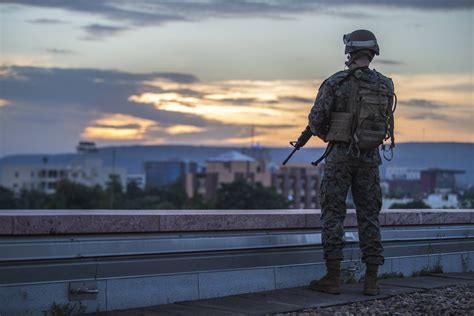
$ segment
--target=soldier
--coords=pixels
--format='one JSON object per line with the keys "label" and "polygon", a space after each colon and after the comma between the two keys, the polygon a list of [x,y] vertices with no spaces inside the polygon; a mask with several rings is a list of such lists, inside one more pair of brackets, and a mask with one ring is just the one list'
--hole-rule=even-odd
{"label": "soldier", "polygon": [[[344,35],[345,53],[348,54],[347,69],[336,73],[324,81],[319,89],[314,105],[309,113],[309,126],[312,134],[329,143],[325,153],[318,162],[325,158],[324,171],[320,189],[321,198],[322,240],[327,273],[322,279],[311,281],[310,289],[336,294],[341,292],[340,264],[343,259],[344,235],[343,223],[346,213],[346,197],[350,187],[356,208],[362,261],[367,265],[364,284],[364,295],[379,295],[377,279],[378,267],[384,263],[383,250],[378,219],[382,203],[379,175],[379,167],[381,160],[378,148],[385,140],[391,139],[389,148],[391,152],[394,145],[393,129],[394,125],[393,117],[395,94],[392,80],[373,70],[369,69],[369,65],[375,55],[379,55],[379,48],[376,38],[372,32],[365,30],[357,30],[349,34]],[[381,147],[385,152],[385,144]]]}

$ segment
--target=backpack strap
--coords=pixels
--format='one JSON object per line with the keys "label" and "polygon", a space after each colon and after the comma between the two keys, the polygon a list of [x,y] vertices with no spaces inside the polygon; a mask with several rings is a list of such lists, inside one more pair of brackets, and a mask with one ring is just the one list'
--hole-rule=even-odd
{"label": "backpack strap", "polygon": [[393,97],[391,108],[390,106],[389,121],[389,127],[388,131],[389,135],[388,134],[387,140],[389,137],[391,142],[390,144],[390,148],[391,148],[395,147],[394,128],[394,113],[396,109],[397,103],[397,97],[395,93],[393,93],[392,99]]}
{"label": "backpack strap", "polygon": [[348,100],[348,104],[350,107],[349,111],[353,113],[353,120],[351,126],[351,141],[347,153],[352,155],[354,157],[359,157],[360,155],[359,140],[358,136],[356,132],[358,124],[359,115],[360,109],[360,102],[358,102],[358,95],[360,83],[356,72],[358,69],[357,67],[350,77],[350,81],[351,85],[350,90],[350,94]]}
{"label": "backpack strap", "polygon": [[[386,140],[390,139],[390,143],[387,150],[386,146],[388,145],[382,144],[382,145],[381,149],[383,153],[383,157],[388,161],[391,161],[393,157],[393,148],[395,147],[394,126],[394,113],[396,109],[397,105],[397,97],[392,88],[392,94],[391,99],[392,103],[388,109],[387,108],[388,122],[388,126],[387,135],[385,139]],[[378,77],[379,81],[384,81],[381,74],[374,69],[374,71]],[[388,157],[387,158],[386,152],[390,152],[390,156]]]}

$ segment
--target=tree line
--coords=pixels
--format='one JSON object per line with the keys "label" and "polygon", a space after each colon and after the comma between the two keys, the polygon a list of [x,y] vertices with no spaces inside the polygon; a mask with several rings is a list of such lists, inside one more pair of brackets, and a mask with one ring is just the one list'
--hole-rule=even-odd
{"label": "tree line", "polygon": [[284,209],[289,208],[289,202],[272,188],[263,187],[260,183],[251,183],[243,179],[238,179],[232,183],[222,185],[217,191],[213,198],[207,199],[199,195],[189,199],[180,181],[164,186],[147,187],[142,189],[134,182],[128,183],[125,191],[117,176],[111,176],[104,189],[98,185],[92,187],[66,180],[57,181],[55,193],[49,194],[36,190],[23,190],[16,194],[7,188],[0,186],[0,209],[177,209]]}

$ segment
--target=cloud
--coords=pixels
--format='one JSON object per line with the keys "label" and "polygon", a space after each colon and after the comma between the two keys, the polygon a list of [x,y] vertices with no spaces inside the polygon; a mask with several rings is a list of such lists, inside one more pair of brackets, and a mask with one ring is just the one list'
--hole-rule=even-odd
{"label": "cloud", "polygon": [[9,103],[7,100],[1,99],[0,100],[0,108],[3,107],[7,106]]}
{"label": "cloud", "polygon": [[[320,83],[312,80],[235,80],[203,82],[191,74],[162,72],[146,73],[131,73],[111,70],[12,66],[0,68],[1,99],[5,104],[0,103],[0,116],[4,130],[2,145],[8,152],[18,152],[18,148],[30,149],[38,152],[55,148],[72,148],[81,136],[88,139],[99,141],[99,145],[112,144],[151,144],[155,143],[228,145],[250,143],[253,128],[254,141],[267,145],[282,145],[298,136],[307,124],[307,114],[311,107],[316,89]],[[427,76],[394,75],[396,90],[401,98],[396,127],[402,131],[411,131],[399,140],[416,140],[422,137],[421,126],[430,130],[430,140],[462,140],[472,138],[472,101],[465,100],[466,91],[439,91],[438,85],[451,81],[458,85],[470,83],[470,76],[440,74]],[[420,120],[428,120],[423,125]]]}
{"label": "cloud", "polygon": [[442,90],[450,91],[465,92],[470,92],[472,95],[474,92],[474,82],[469,82],[471,83],[458,83],[460,84],[453,83],[441,85],[440,85],[435,88]]}
{"label": "cloud", "polygon": [[[187,84],[193,82],[197,82],[197,78],[190,74],[176,73],[157,73],[135,74],[110,70],[88,69],[59,68],[21,67],[15,66],[13,67],[1,67],[0,85],[2,86],[2,98],[9,100],[13,104],[21,103],[25,107],[42,107],[46,110],[53,110],[59,107],[69,107],[98,114],[103,113],[121,113],[153,120],[173,123],[178,122],[200,120],[198,118],[159,111],[150,106],[138,107],[127,100],[129,96],[140,92],[147,87],[143,82],[159,79],[165,82],[179,84]],[[148,87],[154,91],[159,91],[159,87]],[[205,120],[200,122],[205,125]]]}
{"label": "cloud", "polygon": [[445,121],[449,119],[449,116],[443,114],[437,113],[429,112],[423,111],[425,112],[411,114],[407,116],[408,119],[419,120],[434,120]]}
{"label": "cloud", "polygon": [[410,99],[405,101],[401,101],[398,103],[405,105],[415,108],[430,109],[437,109],[442,108],[447,106],[440,104],[439,104],[429,100],[423,99]]}
{"label": "cloud", "polygon": [[122,114],[107,114],[94,121],[94,123],[86,127],[84,131],[81,135],[82,138],[95,140],[99,139],[110,140],[143,140],[149,128],[156,126],[156,122],[149,120]]}
{"label": "cloud", "polygon": [[312,98],[306,98],[298,96],[286,96],[281,98],[281,101],[286,102],[290,102],[307,104],[311,104],[311,106],[314,102],[314,99]]}
{"label": "cloud", "polygon": [[191,125],[183,125],[177,124],[179,125],[175,125],[168,128],[166,130],[168,133],[173,135],[182,134],[197,133],[205,131],[206,129],[202,127],[199,127]]}
{"label": "cloud", "polygon": [[[151,144],[156,142],[214,144],[245,144],[251,135],[250,126],[256,130],[254,140],[263,143],[274,143],[287,138],[284,134],[289,130],[299,130],[306,122],[306,107],[301,103],[315,92],[313,80],[275,81],[261,81],[243,80],[202,82],[190,74],[165,72],[145,73],[130,73],[110,70],[11,66],[0,68],[0,82],[3,100],[8,100],[8,105],[0,108],[2,118],[10,135],[5,147],[11,151],[19,145],[34,149],[37,143],[48,143],[48,137],[64,147],[77,142],[79,137],[97,141],[101,144]],[[63,135],[65,139],[58,139],[57,135]],[[28,145],[29,140],[35,143]]]}
{"label": "cloud", "polygon": [[405,65],[405,63],[397,60],[386,59],[380,58],[375,58],[373,62],[373,63],[378,64],[380,64],[392,66],[398,66]]}
{"label": "cloud", "polygon": [[130,28],[119,26],[115,26],[100,24],[91,24],[89,25],[83,27],[83,28],[87,34],[83,39],[90,40],[100,40],[104,38],[119,34],[120,33],[129,29]]}
{"label": "cloud", "polygon": [[[220,1],[215,0],[201,1],[154,1],[146,0],[134,1],[133,6],[123,1],[104,0],[100,1],[78,0],[73,1],[45,0],[5,0],[4,3],[10,3],[40,7],[53,8],[58,8],[81,13],[98,15],[110,21],[124,21],[122,26],[93,27],[92,29],[100,29],[101,34],[100,38],[116,35],[131,27],[155,25],[161,25],[168,22],[179,21],[198,21],[213,18],[230,18],[234,17],[245,18],[260,17],[276,19],[289,18],[310,12],[317,12],[322,14],[337,15],[347,18],[356,18],[367,17],[367,13],[363,13],[363,7],[373,7],[384,6],[415,9],[416,10],[437,10],[466,9],[474,7],[474,2],[470,0],[430,0],[420,1],[402,0],[398,1],[388,0],[325,0],[313,1],[307,0],[290,2],[286,0]],[[84,30],[90,35],[90,26]],[[49,19],[38,19],[48,21]]]}
{"label": "cloud", "polygon": [[[158,80],[148,84],[161,87],[162,91],[148,92],[145,88],[143,93],[131,95],[128,100],[140,104],[153,105],[156,109],[169,112],[188,114],[225,124],[253,126],[258,125],[267,126],[304,124],[307,119],[307,113],[303,114],[313,102],[314,86],[313,82],[309,80],[281,80],[269,81],[247,80],[236,80],[209,82],[201,82],[189,84],[171,85]],[[178,93],[179,89],[192,90],[196,95],[182,94]],[[283,124],[289,121],[293,124]]]}
{"label": "cloud", "polygon": [[126,124],[118,125],[102,124],[96,123],[90,126],[97,128],[114,129],[136,129],[140,128],[140,125],[138,124]]}
{"label": "cloud", "polygon": [[69,49],[64,49],[52,48],[49,48],[45,49],[46,52],[51,54],[58,55],[73,55],[78,53],[74,51]]}
{"label": "cloud", "polygon": [[39,19],[28,20],[27,22],[35,24],[46,24],[44,25],[64,24],[68,22],[60,20],[59,19],[43,18],[42,18],[37,18]]}

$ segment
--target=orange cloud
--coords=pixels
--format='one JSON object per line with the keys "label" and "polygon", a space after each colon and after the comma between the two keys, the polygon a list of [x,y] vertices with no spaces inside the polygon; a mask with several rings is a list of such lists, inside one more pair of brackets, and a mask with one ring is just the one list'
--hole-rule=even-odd
{"label": "orange cloud", "polygon": [[[152,104],[158,109],[166,111],[190,114],[223,123],[247,126],[256,125],[274,126],[288,124],[295,125],[299,127],[261,129],[253,139],[266,145],[285,145],[288,140],[295,139],[306,125],[308,113],[313,104],[304,100],[314,100],[320,82],[305,80],[275,80],[271,81],[237,80],[202,83],[173,83],[161,80],[148,82],[148,84],[166,90],[162,93],[146,93],[130,96],[129,100],[138,103]],[[473,91],[468,88],[473,86],[472,76],[455,74],[432,74],[428,75],[392,75],[399,101],[396,116],[396,128],[397,140],[401,142],[412,141],[473,141],[472,115],[473,111]],[[237,144],[249,142],[248,136],[237,136],[223,140],[228,143]],[[180,95],[179,90],[193,90],[197,96]],[[311,143],[319,146],[324,145],[322,141],[315,139]]]}
{"label": "orange cloud", "polygon": [[200,132],[207,130],[204,128],[191,125],[175,125],[166,129],[166,131],[170,134],[174,135],[181,134],[186,134]]}
{"label": "orange cloud", "polygon": [[92,124],[85,129],[81,136],[82,138],[96,140],[100,139],[103,140],[144,140],[148,129],[156,125],[154,121],[144,119],[122,114],[111,114],[103,117],[92,122]]}
{"label": "orange cloud", "polygon": [[[139,103],[152,104],[160,110],[196,115],[207,119],[229,124],[246,125],[279,125],[291,123],[305,124],[305,115],[301,115],[310,109],[312,103],[305,104],[295,101],[295,97],[314,98],[315,84],[310,81],[261,81],[239,80],[204,83],[172,83],[161,80],[146,83],[150,85],[158,86],[166,91],[159,93],[144,93],[130,96],[129,101]],[[173,91],[180,91],[180,89],[193,90],[199,97],[183,95]]]}
{"label": "orange cloud", "polygon": [[[249,134],[238,135],[228,138],[215,135],[215,139],[208,139],[209,135],[203,135],[199,139],[199,143],[228,144],[245,144],[253,141],[269,146],[286,146],[290,140],[296,139],[307,124],[307,115],[313,104],[320,81],[301,80],[281,80],[265,81],[241,80],[189,83],[174,83],[164,80],[156,80],[146,84],[162,88],[163,92],[146,92],[130,96],[128,100],[139,104],[151,104],[158,110],[193,115],[223,124],[240,125],[244,127],[256,126],[255,136],[251,139]],[[417,141],[460,141],[473,142],[472,116],[474,107],[472,87],[472,76],[453,74],[435,74],[431,75],[392,75],[399,101],[396,116],[396,138],[398,142]],[[191,134],[205,131],[207,128],[183,124],[179,124],[165,128],[159,127],[152,121],[117,114],[96,121],[84,131],[83,136],[90,138],[135,140],[147,143],[149,132],[159,130],[170,135]],[[324,146],[323,142],[314,137],[307,146]],[[136,125],[116,129],[113,125]],[[160,138],[159,143],[172,141]]]}
{"label": "orange cloud", "polygon": [[3,107],[4,107],[10,104],[7,100],[3,99],[0,99],[0,108]]}

